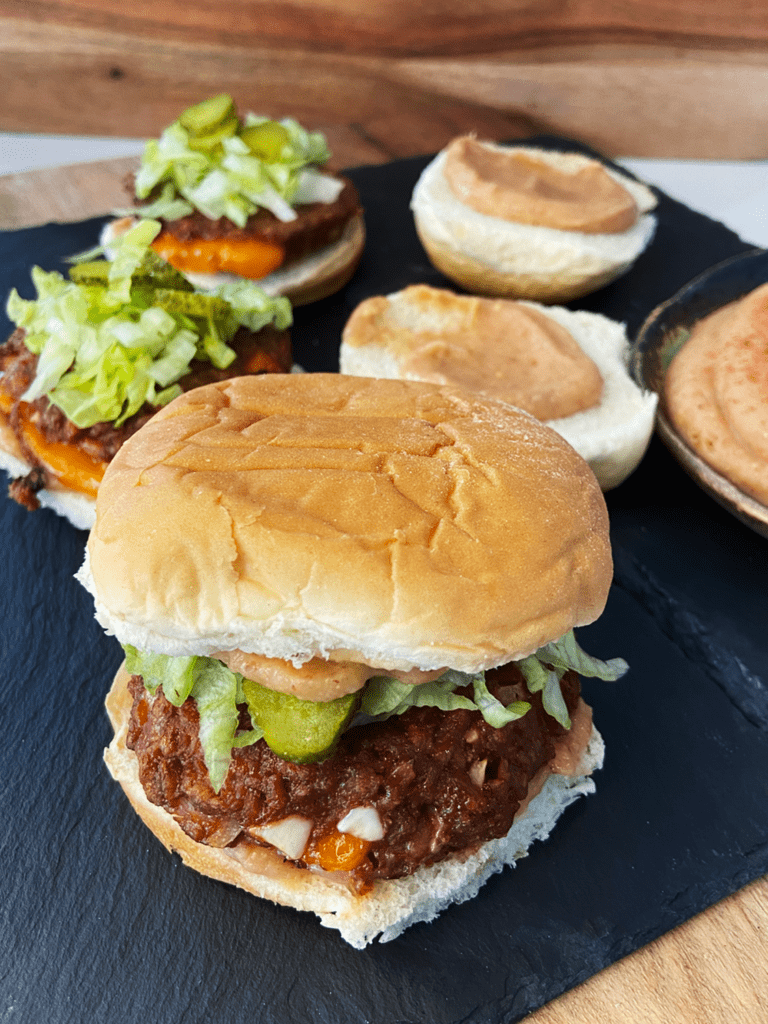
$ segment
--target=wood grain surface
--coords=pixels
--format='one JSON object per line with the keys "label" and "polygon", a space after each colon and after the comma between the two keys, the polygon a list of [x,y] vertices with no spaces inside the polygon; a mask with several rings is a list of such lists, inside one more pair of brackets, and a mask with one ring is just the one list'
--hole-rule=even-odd
{"label": "wood grain surface", "polygon": [[708,158],[761,158],[768,155],[768,20],[759,0],[621,0],[477,0],[470,4],[449,0],[363,2],[359,0],[227,0],[170,0],[124,4],[114,0],[0,0],[0,130],[146,137],[157,135],[185,106],[215,92],[231,91],[242,108],[277,116],[292,114],[309,127],[347,132],[360,157],[354,164],[436,151],[458,132],[472,130],[487,138],[520,138],[546,131],[582,139],[609,155]]}
{"label": "wood grain surface", "polygon": [[[527,1024],[766,1024],[768,1020],[768,877],[764,877],[617,963],[526,1018]],[[57,220],[77,220],[109,211],[120,194],[122,176],[136,161],[125,159],[0,177],[0,229]],[[356,147],[345,148],[343,133],[335,139],[344,158]]]}

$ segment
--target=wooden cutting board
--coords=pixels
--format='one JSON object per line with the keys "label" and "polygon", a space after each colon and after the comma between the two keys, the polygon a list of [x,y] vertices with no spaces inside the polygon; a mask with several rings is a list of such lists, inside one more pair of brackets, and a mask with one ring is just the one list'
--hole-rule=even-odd
{"label": "wooden cutting board", "polygon": [[625,0],[572,0],[566,4],[533,0],[431,0],[366,3],[361,0],[172,0],[119,4],[112,0],[0,0],[0,130],[145,137],[155,135],[186,106],[216,92],[231,92],[243,108],[278,116],[294,115],[309,126],[343,134],[357,156],[347,166],[436,151],[458,132],[473,131],[496,140],[549,132],[580,139],[608,155],[742,159],[768,156],[768,22],[763,5],[752,0]]}

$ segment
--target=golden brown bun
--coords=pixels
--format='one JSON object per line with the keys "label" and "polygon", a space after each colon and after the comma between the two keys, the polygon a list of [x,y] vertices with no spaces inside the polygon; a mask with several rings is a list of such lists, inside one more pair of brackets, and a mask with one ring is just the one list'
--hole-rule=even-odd
{"label": "golden brown bun", "polygon": [[[628,270],[653,237],[656,220],[651,212],[657,201],[649,188],[612,168],[605,168],[634,197],[640,216],[635,225],[620,233],[594,234],[516,223],[477,212],[453,194],[442,172],[447,154],[444,148],[424,170],[414,190],[411,203],[417,233],[433,265],[453,281],[475,294],[526,299],[548,303],[563,303],[595,291]],[[578,153],[563,153],[530,147],[511,147],[568,173],[594,161]],[[482,143],[492,149],[510,149],[491,143]]]}
{"label": "golden brown bun", "polygon": [[275,280],[274,291],[268,282],[264,289],[269,294],[286,296],[295,307],[318,301],[335,293],[347,284],[357,268],[365,246],[365,228],[363,214],[358,214],[348,224],[340,240],[317,254],[307,257],[285,270],[283,279],[276,274],[271,275]]}
{"label": "golden brown bun", "polygon": [[[341,289],[351,278],[361,258],[366,239],[364,218],[362,213],[352,218],[338,241],[283,268],[279,268],[267,277],[254,282],[270,296],[283,296],[288,298],[294,306],[309,304],[331,295]],[[185,273],[186,277],[199,289],[209,289],[224,281],[238,279],[235,275],[228,273],[219,274]],[[135,222],[131,217],[125,217],[118,220],[107,223],[102,231],[101,242],[106,247]]]}
{"label": "golden brown bun", "polygon": [[595,291],[612,281],[618,275],[613,267],[586,275],[579,269],[562,268],[555,273],[533,269],[529,272],[524,270],[516,272],[497,268],[483,262],[478,258],[454,249],[430,236],[426,229],[418,219],[416,225],[418,236],[433,266],[451,280],[471,293],[517,299],[527,299],[544,303],[563,303],[582,297]]}
{"label": "golden brown bun", "polygon": [[95,595],[98,621],[125,643],[170,654],[206,653],[235,648],[294,661],[332,654],[380,667],[477,671],[523,656],[602,613],[612,574],[607,512],[601,490],[589,467],[557,433],[513,407],[431,384],[324,374],[269,375],[233,379],[185,394],[161,410],[123,446],[103,477],[81,582]]}
{"label": "golden brown bun", "polygon": [[324,926],[338,929],[345,940],[358,949],[380,936],[380,941],[390,941],[415,922],[431,920],[450,904],[473,898],[490,875],[522,858],[535,840],[545,840],[564,809],[580,796],[595,792],[590,773],[602,766],[604,750],[602,739],[594,727],[583,730],[587,741],[572,775],[549,774],[540,791],[517,817],[507,836],[486,843],[466,858],[455,858],[421,869],[403,879],[378,881],[370,893],[359,897],[347,886],[344,874],[303,869],[286,862],[276,850],[251,844],[216,849],[196,842],[185,834],[169,813],[148,800],[139,780],[137,759],[125,743],[131,704],[126,672],[121,667],[107,698],[107,709],[116,735],[104,755],[111,775],[119,782],[140,818],[169,851],[177,851],[185,864],[203,875],[240,887],[252,894],[295,909],[316,913]]}

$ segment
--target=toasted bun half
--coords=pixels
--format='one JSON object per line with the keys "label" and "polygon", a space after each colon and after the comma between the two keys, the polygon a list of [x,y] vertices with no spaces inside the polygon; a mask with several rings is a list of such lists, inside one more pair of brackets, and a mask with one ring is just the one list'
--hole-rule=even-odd
{"label": "toasted bun half", "polygon": [[[50,486],[35,493],[41,507],[48,508],[67,519],[78,529],[90,530],[95,521],[96,504],[95,499],[83,493],[60,486]],[[25,458],[14,433],[4,415],[0,412],[0,468],[6,472],[12,480],[25,476],[34,468]]]}
{"label": "toasted bun half", "polygon": [[197,843],[184,833],[170,814],[147,799],[139,779],[137,758],[125,744],[131,705],[125,670],[119,670],[106,702],[115,735],[104,756],[111,775],[122,787],[138,816],[168,850],[178,852],[185,864],[201,874],[239,887],[254,895],[303,911],[315,912],[325,927],[337,929],[348,943],[360,950],[377,937],[383,942],[394,939],[413,923],[433,920],[446,906],[473,898],[486,880],[493,874],[523,858],[534,841],[546,839],[562,812],[580,796],[595,792],[591,773],[602,766],[604,747],[598,731],[592,727],[574,775],[548,774],[542,788],[518,815],[507,836],[487,842],[471,854],[424,867],[402,879],[377,881],[371,891],[361,897],[350,890],[342,874],[300,868],[286,861],[276,850],[251,844],[216,848]]}
{"label": "toasted bun half", "polygon": [[437,385],[326,374],[271,375],[237,378],[195,390],[174,400],[123,445],[104,475],[80,580],[94,596],[99,623],[125,643],[167,654],[204,654],[235,649],[301,662],[314,656],[346,658],[377,667],[427,670],[450,667],[473,673],[522,657],[602,613],[612,576],[607,510],[598,483],[585,461],[555,432],[518,409]]}
{"label": "toasted bun half", "polygon": [[[443,174],[447,154],[445,149],[423,170],[414,190],[411,203],[417,233],[433,265],[447,277],[472,293],[534,300],[547,303],[561,303],[591,293],[627,271],[650,242],[655,230],[656,218],[650,211],[656,206],[656,198],[647,186],[606,166],[605,170],[633,196],[640,216],[634,225],[622,232],[597,234],[517,223],[478,212],[454,195]],[[575,173],[592,160],[580,154],[557,152],[530,147],[513,147],[562,171]],[[513,148],[484,143],[488,148],[497,150]]]}
{"label": "toasted bun half", "polygon": [[[338,291],[350,280],[361,258],[366,237],[363,213],[351,218],[339,240],[284,267],[255,282],[270,296],[285,296],[296,306],[304,305],[324,298]],[[196,287],[203,290],[214,288],[221,283],[238,279],[231,273],[211,274],[185,272],[185,276]],[[111,242],[130,227],[134,221],[129,216],[107,223],[102,231],[101,243],[108,251]]]}
{"label": "toasted bun half", "polygon": [[[654,426],[657,395],[640,390],[627,371],[629,345],[624,326],[600,314],[526,302],[522,305],[537,310],[566,329],[586,355],[595,363],[604,383],[600,404],[572,415],[548,421],[588,462],[604,491],[616,487],[634,471],[647,449]],[[367,299],[354,310],[343,331],[339,364],[343,374],[389,378],[420,379],[406,361],[410,351],[423,345],[439,345],[441,337],[450,339],[451,346],[460,348],[468,343],[467,350],[476,367],[475,345],[486,340],[478,334],[489,321],[500,320],[502,329],[487,341],[497,347],[504,344],[505,307],[514,300],[459,295],[447,290],[416,284],[393,294]],[[510,358],[516,357],[517,349],[512,348]],[[478,318],[482,310],[487,316]]]}

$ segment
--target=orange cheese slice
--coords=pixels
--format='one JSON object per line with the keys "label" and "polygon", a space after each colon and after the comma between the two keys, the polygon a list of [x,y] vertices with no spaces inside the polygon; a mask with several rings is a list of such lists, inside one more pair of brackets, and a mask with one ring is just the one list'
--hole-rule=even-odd
{"label": "orange cheese slice", "polygon": [[182,272],[213,274],[223,272],[229,272],[248,279],[258,280],[277,269],[284,262],[284,248],[277,243],[256,239],[233,239],[223,238],[180,241],[168,232],[161,232],[151,245],[155,251],[170,264]]}
{"label": "orange cheese slice", "polygon": [[[76,491],[95,498],[98,488],[107,466],[106,461],[96,459],[75,446],[64,442],[48,442],[42,433],[30,419],[30,406],[25,403],[20,403],[20,415],[21,431],[26,445],[39,461],[57,480],[62,487],[69,490]],[[12,411],[14,400],[0,387],[0,412],[7,415]]]}
{"label": "orange cheese slice", "polygon": [[95,459],[75,446],[62,442],[48,442],[35,425],[28,420],[22,426],[25,442],[38,459],[57,479],[64,488],[82,493],[95,498],[107,465],[104,461]]}
{"label": "orange cheese slice", "polygon": [[306,862],[319,865],[324,871],[348,871],[352,870],[361,864],[371,844],[366,840],[358,838],[350,834],[335,831],[315,842],[304,854],[303,858]]}

